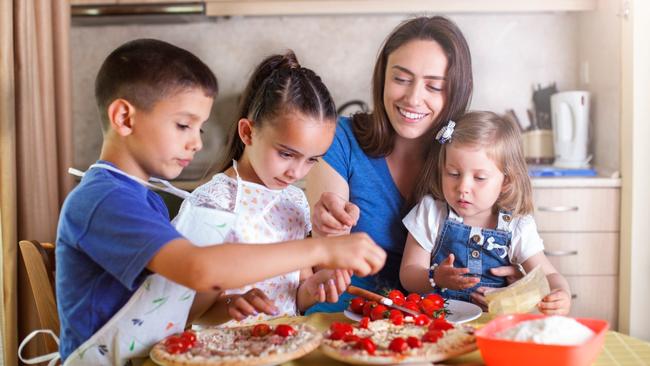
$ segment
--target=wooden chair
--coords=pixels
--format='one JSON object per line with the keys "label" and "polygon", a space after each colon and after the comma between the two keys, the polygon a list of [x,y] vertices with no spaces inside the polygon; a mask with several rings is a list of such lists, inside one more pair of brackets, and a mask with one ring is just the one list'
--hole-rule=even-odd
{"label": "wooden chair", "polygon": [[[37,325],[40,329],[49,329],[58,335],[60,330],[60,326],[53,286],[53,276],[54,270],[52,266],[53,251],[54,245],[47,243],[41,244],[37,241],[30,241],[24,240],[19,242],[20,251],[26,274],[26,277],[29,283],[29,291],[35,305]],[[44,352],[49,353],[58,351],[58,347],[54,340],[49,337],[43,337],[44,341],[40,343],[40,348],[35,352]],[[52,255],[48,255],[48,249]]]}

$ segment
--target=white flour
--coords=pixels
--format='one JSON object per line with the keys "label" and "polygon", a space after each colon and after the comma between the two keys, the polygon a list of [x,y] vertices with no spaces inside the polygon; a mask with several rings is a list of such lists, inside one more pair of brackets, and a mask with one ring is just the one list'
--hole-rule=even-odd
{"label": "white flour", "polygon": [[571,318],[560,316],[551,316],[540,319],[521,322],[516,326],[498,333],[497,337],[510,340],[525,342],[530,342],[544,344],[569,345],[577,345],[585,342],[595,335],[592,330]]}

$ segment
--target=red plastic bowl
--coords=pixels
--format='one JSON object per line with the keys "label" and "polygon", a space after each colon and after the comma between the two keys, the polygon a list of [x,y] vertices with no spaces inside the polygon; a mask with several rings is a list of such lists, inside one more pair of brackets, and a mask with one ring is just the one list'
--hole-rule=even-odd
{"label": "red plastic bowl", "polygon": [[591,365],[596,359],[603,346],[605,334],[609,326],[607,321],[598,319],[582,318],[573,318],[577,321],[586,326],[595,332],[595,336],[584,343],[579,345],[555,345],[539,344],[528,342],[520,342],[497,338],[495,334],[512,327],[523,321],[532,320],[547,317],[542,314],[517,314],[497,317],[476,332],[477,344],[483,359],[486,365],[503,366],[511,365],[544,366],[572,366]]}

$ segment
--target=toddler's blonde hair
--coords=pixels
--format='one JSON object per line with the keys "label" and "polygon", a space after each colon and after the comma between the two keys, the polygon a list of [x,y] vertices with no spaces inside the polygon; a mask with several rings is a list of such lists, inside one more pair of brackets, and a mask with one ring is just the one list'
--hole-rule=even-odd
{"label": "toddler's blonde hair", "polygon": [[442,178],[444,171],[447,147],[451,145],[462,145],[479,147],[486,149],[487,154],[505,175],[504,184],[504,190],[495,203],[495,210],[501,209],[511,211],[513,215],[519,216],[533,213],[532,187],[523,151],[521,132],[514,122],[491,112],[483,111],[473,111],[465,114],[457,121],[450,141],[442,145],[436,161],[434,156],[430,155],[426,166],[437,165],[437,174],[431,185],[431,194],[437,199],[444,200],[442,188]]}

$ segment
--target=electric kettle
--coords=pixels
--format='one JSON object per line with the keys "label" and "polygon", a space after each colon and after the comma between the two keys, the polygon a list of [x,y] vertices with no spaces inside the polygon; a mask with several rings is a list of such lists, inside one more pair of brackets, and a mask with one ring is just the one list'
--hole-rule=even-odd
{"label": "electric kettle", "polygon": [[551,117],[553,129],[553,139],[555,155],[554,165],[558,167],[567,168],[588,168],[592,155],[588,155],[589,133],[589,115],[590,97],[589,92],[583,91],[568,91],[554,94],[550,97],[551,103]]}

